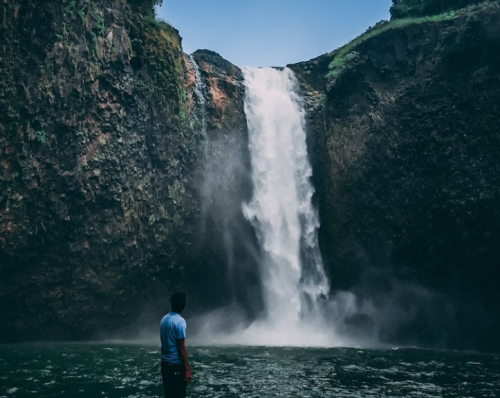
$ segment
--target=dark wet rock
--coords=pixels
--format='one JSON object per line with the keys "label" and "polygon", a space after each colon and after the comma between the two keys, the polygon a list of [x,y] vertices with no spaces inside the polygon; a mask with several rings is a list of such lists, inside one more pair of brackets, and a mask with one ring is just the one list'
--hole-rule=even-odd
{"label": "dark wet rock", "polygon": [[[201,50],[194,53],[204,84],[206,132],[202,132],[202,114],[194,94],[194,74],[176,29],[153,18],[150,0],[4,1],[0,4],[0,341],[39,339],[83,339],[153,325],[166,309],[168,294],[177,289],[187,290],[191,308],[200,311],[234,304],[252,320],[262,309],[258,265],[259,254],[254,233],[242,214],[241,205],[252,196],[242,71],[212,51]],[[376,328],[383,341],[465,348],[497,349],[500,330],[500,213],[499,202],[500,12],[495,3],[382,32],[343,53],[338,51],[292,66],[301,84],[309,119],[309,141],[321,221],[320,242],[333,290],[352,290],[360,303],[370,300],[374,312],[354,314],[345,322],[348,329],[368,335]]]}
{"label": "dark wet rock", "polygon": [[394,294],[393,301],[401,299],[399,310],[408,313],[413,311],[418,322],[398,324],[396,311],[383,327],[386,340],[394,342],[434,344],[466,348],[499,348],[500,310],[500,134],[500,10],[497,5],[491,5],[439,22],[426,22],[384,32],[355,47],[336,75],[326,76],[328,63],[335,59],[336,52],[305,63],[290,65],[298,76],[307,99],[314,178],[321,219],[320,242],[334,289],[349,289],[375,301],[387,301],[398,286],[410,283],[439,298],[440,305],[428,300],[426,309],[416,294]]}
{"label": "dark wet rock", "polygon": [[201,152],[201,136],[190,125],[182,72],[185,68],[179,33],[167,24],[157,22],[142,4],[108,0],[92,1],[12,2],[1,2],[0,95],[0,281],[0,340],[75,338],[86,338],[128,326],[147,308],[166,308],[168,292],[180,288],[191,289],[186,281],[198,264],[192,249],[196,234],[196,221],[201,206],[194,183]]}
{"label": "dark wet rock", "polygon": [[245,137],[247,132],[246,122],[246,118],[243,107],[244,94],[243,77],[241,70],[236,66],[224,59],[218,54],[209,50],[198,50],[193,55],[200,68],[207,90],[206,96],[208,100],[207,107],[209,125],[208,130],[213,139],[213,134],[228,134]]}
{"label": "dark wet rock", "polygon": [[202,201],[201,232],[204,247],[210,248],[209,263],[226,265],[225,279],[223,284],[242,312],[252,319],[262,307],[260,290],[261,286],[258,259],[258,247],[253,229],[242,213],[242,203],[250,201],[252,192],[250,156],[248,146],[248,134],[246,117],[244,111],[244,101],[245,91],[242,71],[213,51],[205,50],[198,50],[192,55],[199,66],[201,75],[205,85],[206,97],[207,136],[204,145],[204,166],[199,175]]}

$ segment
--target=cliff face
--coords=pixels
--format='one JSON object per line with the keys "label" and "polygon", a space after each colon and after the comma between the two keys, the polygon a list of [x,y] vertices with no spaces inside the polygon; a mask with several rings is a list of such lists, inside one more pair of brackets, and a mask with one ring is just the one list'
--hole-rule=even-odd
{"label": "cliff face", "polygon": [[[188,292],[191,309],[202,311],[231,303],[250,321],[262,310],[258,261],[260,255],[254,232],[241,213],[241,203],[251,198],[250,164],[243,102],[244,90],[242,71],[215,53],[204,49],[192,54],[200,70],[205,107],[196,99],[194,66],[182,50],[179,32],[153,18],[149,0],[0,1],[0,324],[0,341],[35,339],[84,339],[157,321],[166,309],[169,293],[180,288]],[[358,311],[344,322],[348,334],[375,332],[380,339],[394,343],[429,344],[459,348],[499,348],[500,318],[500,207],[499,123],[500,103],[500,10],[497,2],[463,11],[425,19],[377,25],[374,30],[342,49],[307,62],[291,65],[303,88],[309,121],[309,140],[321,222],[320,245],[334,291],[350,290],[357,295]]]}
{"label": "cliff face", "polygon": [[202,201],[202,210],[200,216],[200,238],[203,249],[207,253],[206,262],[220,269],[223,263],[226,267],[217,279],[220,284],[217,290],[224,286],[227,296],[232,298],[232,305],[237,305],[244,319],[253,319],[263,307],[260,298],[261,281],[259,276],[258,245],[253,227],[244,217],[242,211],[242,203],[251,199],[252,189],[247,124],[244,108],[244,98],[245,92],[241,70],[212,51],[206,50],[198,50],[192,55],[199,65],[202,79],[205,87],[207,130],[203,150],[203,167],[199,177],[199,185]]}
{"label": "cliff face", "polygon": [[138,6],[110,0],[99,2],[2,2],[2,24],[0,122],[0,184],[3,195],[0,205],[1,306],[2,338],[82,338],[100,329],[114,329],[136,316],[147,284],[154,293],[168,280],[171,289],[184,271],[178,261],[180,242],[191,232],[183,228],[196,206],[190,181],[191,170],[196,166],[199,137],[186,132],[187,124],[183,113],[182,54],[179,33],[165,24],[158,24]]}
{"label": "cliff face", "polygon": [[[87,338],[132,324],[146,308],[157,316],[166,310],[168,293],[178,288],[197,292],[196,300],[213,305],[210,281],[225,275],[224,263],[204,264],[204,254],[198,244],[199,217],[204,203],[198,188],[203,162],[204,138],[200,132],[193,99],[194,77],[181,47],[181,39],[176,30],[155,20],[147,1],[90,0],[41,2],[2,0],[0,4],[0,77],[0,275],[0,320],[1,324],[0,341],[47,338]],[[209,119],[214,131],[237,121],[223,119],[237,107],[229,101],[216,104]],[[232,90],[232,82],[225,82],[219,91],[213,88],[220,101],[230,97],[223,90]],[[228,293],[222,289],[213,300],[224,301]],[[207,71],[208,79],[216,80],[211,71]]]}
{"label": "cliff face", "polygon": [[454,347],[499,348],[497,336],[500,331],[500,209],[498,202],[500,195],[500,137],[498,129],[500,117],[500,9],[497,3],[447,17],[438,22],[424,21],[385,31],[345,51],[341,50],[292,67],[298,75],[307,98],[314,177],[321,218],[320,242],[334,289],[355,291],[361,300],[371,299],[378,312],[369,322],[378,323],[381,337],[389,341],[446,345]]}

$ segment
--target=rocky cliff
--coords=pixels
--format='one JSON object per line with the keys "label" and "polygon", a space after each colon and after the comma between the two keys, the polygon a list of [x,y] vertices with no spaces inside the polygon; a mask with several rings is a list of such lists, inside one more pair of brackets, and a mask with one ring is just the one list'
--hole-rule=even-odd
{"label": "rocky cliff", "polygon": [[[154,18],[150,2],[113,0],[91,1],[4,1],[0,1],[0,191],[0,323],[0,341],[48,338],[80,339],[118,330],[130,325],[149,309],[157,318],[167,307],[168,293],[176,289],[196,290],[199,303],[216,305],[228,298],[222,287],[215,298],[209,281],[224,279],[224,266],[214,261],[205,264],[205,253],[199,248],[198,229],[203,200],[198,188],[204,160],[204,143],[193,97],[194,75],[181,46],[181,38],[176,30]],[[236,68],[212,54],[205,67],[214,101],[209,114],[210,130],[223,130],[228,123],[241,129],[242,122],[231,119],[228,115],[242,113],[241,104],[233,105],[231,95],[242,86],[233,82],[240,78]],[[224,79],[219,79],[217,67],[220,62],[228,72]],[[217,249],[212,249],[212,256],[219,256]]]}
{"label": "rocky cliff", "polygon": [[214,280],[205,282],[213,294],[219,295],[223,292],[223,297],[230,298],[225,304],[237,305],[243,319],[249,320],[254,318],[262,308],[260,298],[261,281],[259,276],[258,255],[258,246],[254,230],[242,214],[242,202],[250,200],[252,191],[247,125],[244,109],[244,94],[243,75],[240,69],[210,50],[198,50],[192,56],[199,66],[205,100],[206,138],[203,144],[203,165],[200,169],[197,182],[201,203],[201,208],[197,225],[199,229],[198,249],[203,253],[204,263],[203,267],[209,266],[218,270]]}
{"label": "rocky cliff", "polygon": [[369,299],[376,309],[374,314],[364,313],[367,328],[378,328],[382,340],[467,348],[499,348],[497,336],[500,331],[500,207],[499,161],[500,145],[500,8],[496,2],[431,18],[380,25],[341,49],[308,62],[291,65],[300,79],[307,98],[314,177],[321,218],[320,245],[335,289],[355,291],[361,303]]}
{"label": "rocky cliff", "polygon": [[[168,294],[181,287],[189,293],[191,310],[201,311],[234,304],[251,321],[262,309],[257,260],[260,255],[254,232],[241,213],[241,204],[252,196],[246,122],[243,107],[244,89],[242,71],[215,53],[202,49],[189,58],[182,50],[179,32],[154,18],[151,0],[0,1],[0,324],[0,342],[36,339],[87,339],[154,323],[166,309]],[[485,349],[500,348],[496,337],[500,331],[500,219],[499,196],[500,12],[498,1],[436,16],[383,22],[339,50],[291,67],[299,78],[307,106],[310,150],[321,220],[320,245],[334,293],[348,290],[355,293],[357,310],[344,320],[346,333],[376,334],[376,338],[387,342]],[[193,59],[198,64],[203,102],[197,98]]]}

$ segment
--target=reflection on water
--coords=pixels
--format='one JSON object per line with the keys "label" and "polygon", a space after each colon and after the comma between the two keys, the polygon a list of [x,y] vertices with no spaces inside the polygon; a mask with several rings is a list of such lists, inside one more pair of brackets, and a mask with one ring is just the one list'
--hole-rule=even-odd
{"label": "reflection on water", "polygon": [[[395,350],[362,350],[347,348],[203,347],[189,347],[195,381],[188,387],[190,397],[393,397],[496,397],[500,390],[500,357],[493,355],[403,349]],[[119,397],[138,398],[163,396],[158,364],[158,347],[145,345],[89,344],[44,344],[40,345],[0,345],[0,397]]]}

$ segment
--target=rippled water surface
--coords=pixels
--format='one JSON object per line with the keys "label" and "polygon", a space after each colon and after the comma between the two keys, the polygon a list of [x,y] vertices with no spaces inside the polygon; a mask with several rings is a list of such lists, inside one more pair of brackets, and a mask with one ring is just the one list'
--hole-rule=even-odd
{"label": "rippled water surface", "polygon": [[[282,348],[260,347],[188,347],[195,379],[188,389],[188,397],[402,397],[500,397],[500,356],[406,349],[390,350],[363,350],[348,348]],[[158,347],[151,345],[95,344],[39,344],[33,345],[0,345],[0,397],[160,397],[162,393],[158,362]]]}

